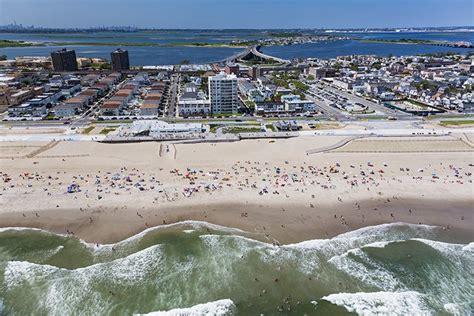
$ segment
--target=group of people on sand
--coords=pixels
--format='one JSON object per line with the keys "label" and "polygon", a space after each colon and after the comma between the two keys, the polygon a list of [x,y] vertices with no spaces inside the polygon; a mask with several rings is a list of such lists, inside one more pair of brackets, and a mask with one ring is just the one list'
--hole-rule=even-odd
{"label": "group of people on sand", "polygon": [[[73,174],[59,171],[53,173],[44,171],[28,172],[14,174],[6,170],[0,171],[1,187],[0,195],[17,197],[31,194],[40,199],[43,193],[47,199],[54,200],[51,196],[60,196],[76,200],[81,196],[85,197],[87,206],[81,204],[80,211],[84,212],[90,206],[87,201],[97,201],[120,195],[135,196],[144,194],[153,203],[165,203],[193,197],[200,194],[210,194],[225,191],[230,194],[234,190],[275,198],[298,198],[302,195],[307,196],[309,201],[308,207],[315,208],[319,198],[328,198],[324,191],[333,191],[339,203],[344,203],[344,193],[353,190],[366,190],[384,199],[384,203],[390,203],[396,196],[388,196],[381,188],[410,181],[417,185],[425,181],[448,185],[450,190],[455,185],[472,185],[472,165],[459,166],[439,164],[434,166],[429,164],[415,170],[402,166],[391,166],[387,163],[375,163],[368,161],[363,164],[353,164],[343,165],[337,161],[323,165],[314,165],[303,162],[295,165],[287,161],[280,164],[251,160],[235,162],[232,166],[221,168],[197,168],[189,167],[183,170],[177,169],[166,170],[159,168],[154,172],[146,172],[136,168],[123,167],[118,170],[90,172]],[[341,215],[333,215],[343,225],[347,225],[347,220]],[[247,218],[249,213],[242,212],[240,217]],[[356,210],[360,210],[360,205],[356,202],[354,206]],[[55,207],[62,207],[58,202]],[[41,216],[36,211],[35,216]],[[91,225],[94,220],[90,217]],[[392,212],[391,217],[395,216]]]}
{"label": "group of people on sand", "polygon": [[[0,172],[3,187],[0,194],[8,194],[8,192],[22,190],[22,195],[40,191],[47,195],[62,193],[73,195],[82,194],[89,198],[101,199],[108,195],[132,194],[152,191],[164,201],[173,201],[180,197],[189,198],[198,193],[203,192],[211,193],[226,188],[231,188],[239,190],[252,190],[261,195],[281,195],[289,198],[293,192],[308,193],[315,199],[313,188],[318,187],[324,190],[334,190],[342,185],[352,189],[364,186],[368,191],[374,190],[380,194],[377,190],[382,182],[399,184],[408,178],[418,182],[422,181],[441,182],[448,184],[472,184],[472,172],[464,167],[450,165],[446,166],[426,166],[415,171],[405,167],[399,167],[396,175],[393,171],[387,175],[388,163],[376,166],[370,161],[365,165],[351,165],[344,167],[338,162],[324,166],[317,166],[304,163],[300,165],[291,164],[287,161],[281,166],[265,162],[249,161],[239,161],[227,169],[219,168],[210,170],[189,168],[184,170],[174,169],[168,171],[173,176],[172,183],[161,182],[157,174],[144,172],[135,167],[130,169],[123,167],[117,171],[100,172],[73,175],[69,173],[57,171],[53,174],[44,172],[26,172],[14,175],[7,172]],[[443,179],[435,169],[445,169]],[[338,196],[338,201],[342,203],[342,197]]]}

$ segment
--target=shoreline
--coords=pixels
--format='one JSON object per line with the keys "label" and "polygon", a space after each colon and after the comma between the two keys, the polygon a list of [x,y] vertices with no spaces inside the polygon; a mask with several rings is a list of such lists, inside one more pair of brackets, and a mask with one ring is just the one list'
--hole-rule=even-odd
{"label": "shoreline", "polygon": [[[16,212],[0,214],[0,228],[27,228],[40,229],[54,233],[67,235],[68,231],[88,243],[113,244],[134,236],[148,229],[191,221],[203,222],[228,228],[242,230],[244,234],[249,234],[257,240],[284,245],[317,239],[327,239],[365,227],[395,223],[419,224],[441,227],[454,238],[467,242],[474,242],[474,231],[470,224],[473,220],[472,213],[473,201],[420,200],[401,199],[390,204],[377,201],[354,201],[342,203],[338,205],[322,205],[313,209],[301,204],[241,204],[235,203],[197,204],[185,203],[163,207],[121,211],[114,208],[93,208],[84,213],[73,209],[54,209],[33,211],[20,213]],[[354,202],[361,206],[360,210],[354,209]],[[38,218],[35,214],[42,214]]]}

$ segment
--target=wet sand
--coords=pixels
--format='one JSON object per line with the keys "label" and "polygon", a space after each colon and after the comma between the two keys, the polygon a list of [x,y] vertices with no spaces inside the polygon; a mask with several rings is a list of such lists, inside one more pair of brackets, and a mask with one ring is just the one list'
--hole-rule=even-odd
{"label": "wet sand", "polygon": [[1,215],[1,227],[23,227],[40,228],[62,234],[72,232],[86,242],[106,244],[114,243],[135,235],[146,229],[164,224],[171,224],[188,220],[201,221],[240,229],[255,234],[256,238],[264,241],[281,244],[297,243],[306,240],[331,238],[340,234],[364,227],[388,223],[400,222],[431,225],[443,227],[449,234],[461,240],[470,241],[474,240],[472,202],[460,201],[432,200],[419,201],[411,200],[400,200],[389,205],[372,201],[358,201],[363,210],[358,210],[353,204],[329,205],[320,204],[316,209],[296,204],[275,205],[234,204],[178,205],[169,207],[141,209],[137,213],[126,209],[115,209],[99,208],[81,212],[74,209],[66,210],[41,210],[36,213],[28,212],[26,218],[20,213],[5,213]]}

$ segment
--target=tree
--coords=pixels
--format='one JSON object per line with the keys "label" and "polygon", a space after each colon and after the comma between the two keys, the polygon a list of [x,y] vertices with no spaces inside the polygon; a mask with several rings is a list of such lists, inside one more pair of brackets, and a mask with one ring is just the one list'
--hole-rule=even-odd
{"label": "tree", "polygon": [[379,70],[383,67],[382,66],[380,62],[376,62],[372,64],[372,68]]}
{"label": "tree", "polygon": [[106,70],[111,69],[111,64],[109,63],[104,63],[102,64],[98,67],[102,70]]}

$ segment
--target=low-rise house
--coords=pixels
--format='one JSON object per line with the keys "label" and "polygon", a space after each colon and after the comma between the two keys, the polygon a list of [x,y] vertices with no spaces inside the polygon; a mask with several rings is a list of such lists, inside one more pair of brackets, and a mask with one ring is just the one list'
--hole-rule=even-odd
{"label": "low-rise house", "polygon": [[62,90],[63,95],[71,96],[80,91],[81,91],[81,86],[80,84],[76,84],[74,85],[68,85],[61,87],[61,92]]}
{"label": "low-rise house", "polygon": [[22,103],[22,104],[9,107],[8,110],[8,115],[14,117],[30,115],[29,116],[41,117],[47,114],[47,110],[46,105],[38,104]]}
{"label": "low-rise house", "polygon": [[264,103],[260,104],[257,104],[255,109],[256,113],[261,115],[264,114],[276,114],[283,113],[285,112],[285,108],[283,104],[277,103]]}
{"label": "low-rise house", "polygon": [[55,113],[56,116],[63,117],[68,117],[76,115],[80,110],[84,109],[84,107],[88,105],[92,97],[84,95],[79,95],[77,96],[69,99],[56,106],[54,109]]}
{"label": "low-rise house", "polygon": [[78,114],[79,107],[75,104],[62,103],[54,107],[54,112],[56,116],[61,117],[70,117]]}
{"label": "low-rise house", "polygon": [[125,84],[122,88],[122,89],[131,90],[132,90],[132,93],[135,94],[138,92],[139,86],[138,84],[134,83],[129,83]]}
{"label": "low-rise house", "polygon": [[110,100],[105,102],[104,103],[101,107],[100,111],[102,115],[111,115],[118,116],[123,106],[123,102]]}
{"label": "low-rise house", "polygon": [[9,97],[8,93],[2,92],[0,92],[0,113],[2,113],[6,110],[9,105]]}
{"label": "low-rise house", "polygon": [[113,96],[107,101],[110,101],[119,102],[120,104],[121,109],[125,107],[128,103],[128,99],[122,96]]}
{"label": "low-rise house", "polygon": [[145,116],[154,116],[158,115],[159,111],[160,105],[161,104],[157,103],[144,102],[140,107],[140,115]]}
{"label": "low-rise house", "polygon": [[313,101],[295,99],[297,100],[290,100],[285,102],[285,111],[290,112],[295,112],[299,113],[300,112],[315,112],[316,110],[316,106]]}
{"label": "low-rise house", "polygon": [[198,99],[190,100],[181,100],[180,98],[178,105],[179,115],[182,116],[203,115],[207,115],[211,113],[211,104],[210,100],[202,100]]}
{"label": "low-rise house", "polygon": [[133,90],[129,89],[121,89],[117,91],[114,96],[119,97],[123,97],[126,101],[127,104],[131,99],[133,95]]}
{"label": "low-rise house", "polygon": [[99,91],[95,89],[88,89],[83,91],[78,95],[82,96],[86,96],[90,97],[90,101],[97,99]]}
{"label": "low-rise house", "polygon": [[240,93],[250,100],[257,103],[263,102],[265,100],[265,96],[263,94],[252,82],[245,80],[239,80],[239,84],[238,85]]}
{"label": "low-rise house", "polygon": [[81,78],[81,85],[86,86],[92,87],[90,86],[92,86],[99,81],[99,75],[89,74],[90,75],[86,75]]}
{"label": "low-rise house", "polygon": [[21,104],[34,96],[34,95],[33,91],[29,90],[21,90],[12,94],[11,94],[9,99],[10,105],[17,105]]}
{"label": "low-rise house", "polygon": [[104,96],[110,88],[106,83],[96,83],[98,84],[94,84],[90,89],[94,89],[98,91],[98,96]]}

